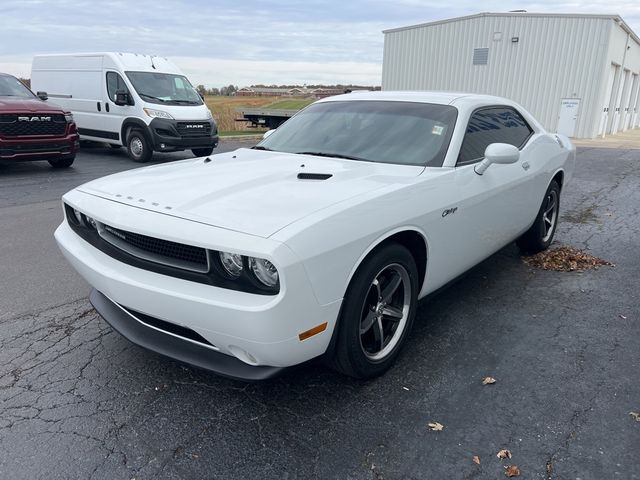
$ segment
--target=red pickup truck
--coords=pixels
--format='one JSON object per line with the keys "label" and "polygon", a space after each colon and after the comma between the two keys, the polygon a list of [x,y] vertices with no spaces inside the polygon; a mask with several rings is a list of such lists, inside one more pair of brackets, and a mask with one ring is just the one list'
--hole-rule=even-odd
{"label": "red pickup truck", "polygon": [[55,105],[47,103],[46,93],[39,92],[38,97],[16,78],[10,75],[0,73],[0,160],[17,161],[47,160],[53,167],[60,168],[69,167],[73,162],[79,146],[79,138],[72,114]]}

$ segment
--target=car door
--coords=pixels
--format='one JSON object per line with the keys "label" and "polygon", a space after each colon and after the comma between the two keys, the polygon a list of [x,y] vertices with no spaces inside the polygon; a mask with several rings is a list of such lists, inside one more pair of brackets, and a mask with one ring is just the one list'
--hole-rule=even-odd
{"label": "car door", "polygon": [[[457,223],[459,254],[455,261],[460,261],[462,271],[490,255],[514,239],[530,226],[539,206],[534,178],[530,166],[529,151],[534,131],[514,108],[505,105],[478,109],[471,115],[460,150],[455,170],[453,183],[459,198],[456,214],[451,216],[451,221]],[[486,147],[493,143],[507,143],[520,148],[520,160],[512,164],[492,164],[481,176],[475,172],[474,167],[483,160]]]}
{"label": "car door", "polygon": [[[105,75],[105,95],[106,93],[104,117],[106,140],[115,143],[118,141],[124,145],[124,139],[120,139],[120,132],[124,119],[132,114],[134,100],[129,88],[125,81],[119,73],[115,71],[107,71]],[[115,100],[115,95],[117,91],[123,91],[129,94],[130,105],[116,105]]]}

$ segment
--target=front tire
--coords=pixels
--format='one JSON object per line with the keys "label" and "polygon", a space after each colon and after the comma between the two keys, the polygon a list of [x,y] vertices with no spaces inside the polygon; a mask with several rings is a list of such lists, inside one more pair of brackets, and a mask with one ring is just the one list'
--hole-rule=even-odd
{"label": "front tire", "polygon": [[530,229],[517,239],[516,243],[522,252],[529,254],[534,254],[547,249],[553,240],[558,222],[559,215],[560,195],[560,187],[556,180],[552,180],[546,192],[538,213],[534,222]]}
{"label": "front tire", "polygon": [[214,149],[213,147],[208,147],[206,148],[197,148],[191,149],[192,153],[197,157],[201,157],[211,155]]}
{"label": "front tire", "polygon": [[417,301],[419,279],[415,261],[411,253],[402,245],[394,243],[383,246],[378,250],[358,269],[349,286],[345,296],[338,324],[337,339],[333,358],[329,360],[332,367],[342,373],[357,378],[372,378],[380,375],[389,369],[405,342],[414,320]]}
{"label": "front tire", "polygon": [[75,154],[74,156],[65,158],[54,159],[48,160],[48,163],[54,168],[67,168],[71,166],[74,162],[75,158]]}
{"label": "front tire", "polygon": [[130,133],[127,139],[127,150],[130,157],[134,162],[145,163],[151,159],[153,152],[152,147],[141,130],[135,129],[130,132]]}

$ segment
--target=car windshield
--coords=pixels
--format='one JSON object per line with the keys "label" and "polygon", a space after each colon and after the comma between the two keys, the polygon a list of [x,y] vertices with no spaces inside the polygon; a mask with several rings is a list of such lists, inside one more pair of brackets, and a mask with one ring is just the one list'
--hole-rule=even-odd
{"label": "car windshield", "polygon": [[202,105],[202,100],[199,94],[195,90],[186,77],[179,75],[163,73],[149,72],[136,72],[130,71],[125,73],[138,94],[145,102],[161,104],[180,105]]}
{"label": "car windshield", "polygon": [[453,106],[410,102],[357,100],[353,101],[335,101],[313,104],[290,119],[254,148],[292,153],[309,154],[324,157],[335,157],[374,162],[426,166],[442,166],[457,117],[457,111]]}
{"label": "car windshield", "polygon": [[33,93],[17,79],[15,77],[3,75],[0,75],[0,96],[6,96],[26,98],[33,99],[34,97]]}

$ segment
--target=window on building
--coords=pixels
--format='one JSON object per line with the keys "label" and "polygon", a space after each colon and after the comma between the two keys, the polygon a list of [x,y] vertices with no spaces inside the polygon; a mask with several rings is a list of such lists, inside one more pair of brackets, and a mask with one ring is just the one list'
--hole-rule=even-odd
{"label": "window on building", "polygon": [[457,163],[458,166],[465,165],[477,162],[484,158],[484,153],[487,146],[493,143],[507,143],[522,148],[530,137],[533,131],[521,115],[511,107],[491,107],[478,110],[471,116],[460,151]]}
{"label": "window on building", "polygon": [[473,54],[473,65],[487,65],[488,63],[489,48],[475,48]]}

